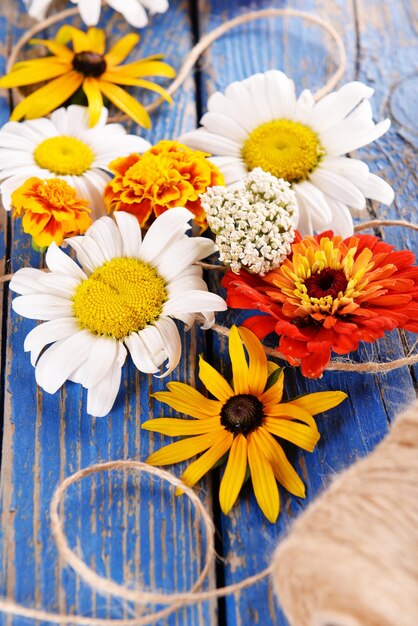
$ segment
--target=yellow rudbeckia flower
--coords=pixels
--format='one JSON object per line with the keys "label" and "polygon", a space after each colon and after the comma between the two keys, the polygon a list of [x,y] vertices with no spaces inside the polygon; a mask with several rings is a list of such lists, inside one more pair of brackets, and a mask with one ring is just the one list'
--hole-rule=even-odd
{"label": "yellow rudbeckia flower", "polygon": [[[16,121],[23,118],[32,119],[43,117],[61,105],[81,87],[88,100],[90,126],[94,126],[98,121],[103,107],[103,95],[138,124],[147,128],[151,126],[150,118],[144,107],[119,85],[135,86],[154,91],[171,103],[172,99],[161,86],[144,79],[149,76],[175,77],[175,72],[172,67],[161,61],[162,55],[155,55],[120,66],[139,41],[139,35],[133,33],[126,35],[105,53],[106,43],[104,30],[96,28],[90,28],[85,32],[67,25],[61,28],[54,40],[33,39],[30,43],[44,45],[53,56],[18,62],[13,65],[11,72],[0,79],[0,87],[8,88],[21,87],[45,81],[51,81],[30,95],[17,105],[11,116],[11,120]],[[71,41],[72,49],[64,45]]]}
{"label": "yellow rudbeckia flower", "polygon": [[277,438],[286,440],[309,452],[313,451],[320,435],[313,415],[335,407],[347,397],[345,393],[338,391],[312,393],[288,402],[282,403],[284,372],[274,363],[268,361],[262,345],[256,336],[246,328],[232,326],[229,338],[229,352],[232,364],[233,382],[232,386],[211,366],[200,358],[199,377],[209,392],[217,399],[208,399],[192,387],[179,382],[168,383],[169,391],[155,393],[152,397],[196,419],[160,418],[145,422],[142,428],[172,436],[192,436],[173,443],[152,454],[146,461],[152,465],[166,465],[183,461],[203,452],[199,458],[191,463],[182,475],[183,482],[191,487],[225,455],[229,454],[219,493],[221,509],[226,515],[235,503],[245,479],[248,465],[256,499],[266,518],[273,523],[277,520],[280,509],[280,498],[277,481],[292,494],[305,498],[305,486],[286,456]]}

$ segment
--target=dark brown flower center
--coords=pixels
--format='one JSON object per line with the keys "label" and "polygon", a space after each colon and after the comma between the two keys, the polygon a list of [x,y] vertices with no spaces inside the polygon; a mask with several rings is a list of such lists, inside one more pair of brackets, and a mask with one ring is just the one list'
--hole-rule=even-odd
{"label": "dark brown flower center", "polygon": [[240,434],[247,435],[257,428],[261,426],[264,415],[262,403],[255,396],[247,394],[239,394],[230,398],[223,406],[221,412],[221,423],[224,428],[235,435]]}
{"label": "dark brown flower center", "polygon": [[329,268],[327,268],[313,275],[305,280],[305,285],[309,296],[313,298],[320,298],[328,296],[335,298],[338,296],[339,292],[345,292],[348,282],[343,270],[336,270]]}
{"label": "dark brown flower center", "polygon": [[75,70],[89,77],[100,77],[106,70],[106,62],[103,55],[88,51],[83,51],[75,54],[72,63]]}

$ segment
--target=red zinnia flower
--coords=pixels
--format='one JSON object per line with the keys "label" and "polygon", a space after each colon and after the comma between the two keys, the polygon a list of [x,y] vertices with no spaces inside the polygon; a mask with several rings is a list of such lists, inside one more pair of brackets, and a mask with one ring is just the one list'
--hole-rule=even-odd
{"label": "red zinnia flower", "polygon": [[261,339],[273,331],[281,336],[277,350],[293,365],[301,364],[303,376],[319,378],[331,358],[331,353],[344,354],[357,349],[360,341],[371,342],[384,335],[385,331],[397,328],[418,332],[418,267],[414,265],[415,257],[411,251],[394,251],[393,247],[370,235],[357,235],[345,240],[329,231],[313,237],[309,236],[292,245],[292,255],[278,268],[262,278],[243,271],[238,277],[230,272],[224,277],[223,284],[227,290],[227,305],[233,308],[257,309],[268,315],[255,315],[244,323]]}

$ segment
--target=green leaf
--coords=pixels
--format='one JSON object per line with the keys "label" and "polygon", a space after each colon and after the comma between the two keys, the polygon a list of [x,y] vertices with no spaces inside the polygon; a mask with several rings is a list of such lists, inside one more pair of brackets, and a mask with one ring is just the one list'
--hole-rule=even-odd
{"label": "green leaf", "polygon": [[276,383],[280,376],[283,370],[283,367],[278,367],[275,371],[271,373],[267,380],[265,391],[266,391],[270,388]]}

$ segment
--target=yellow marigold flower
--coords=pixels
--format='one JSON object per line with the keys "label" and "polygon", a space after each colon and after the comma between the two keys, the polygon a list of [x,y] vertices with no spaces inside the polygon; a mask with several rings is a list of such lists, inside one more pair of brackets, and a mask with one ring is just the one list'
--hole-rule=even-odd
{"label": "yellow marigold flower", "polygon": [[166,465],[183,461],[203,452],[200,458],[191,463],[182,475],[185,485],[192,486],[225,455],[229,454],[219,493],[221,509],[227,515],[237,498],[245,479],[248,465],[257,502],[267,519],[274,524],[280,511],[280,497],[276,480],[291,493],[301,498],[305,498],[305,486],[288,460],[277,438],[286,440],[312,453],[320,436],[313,415],[335,407],[347,397],[345,393],[338,391],[312,393],[288,402],[282,403],[284,372],[274,363],[268,361],[262,344],[249,329],[232,326],[229,338],[229,352],[232,364],[233,386],[229,385],[219,372],[200,358],[199,377],[209,392],[217,399],[208,399],[192,387],[177,381],[167,384],[169,391],[154,393],[156,399],[196,419],[159,418],[145,422],[142,428],[172,436],[192,436],[173,443],[152,454],[146,461],[152,465]]}
{"label": "yellow marigold flower", "polygon": [[[105,54],[106,45],[105,32],[97,28],[90,28],[85,32],[68,25],[61,28],[53,40],[32,39],[31,43],[45,46],[52,56],[19,62],[14,64],[10,73],[0,79],[0,87],[9,88],[26,86],[45,81],[51,81],[24,99],[12,112],[11,120],[30,119],[43,117],[61,105],[81,87],[88,100],[90,126],[94,126],[99,120],[103,105],[103,95],[141,126],[148,128],[152,125],[149,116],[144,107],[137,100],[118,85],[139,87],[156,92],[170,103],[172,99],[162,87],[143,78],[151,76],[175,77],[174,68],[160,61],[163,55],[158,54],[120,66],[139,41],[139,35],[132,33],[123,37]],[[72,49],[66,46],[71,41]]]}
{"label": "yellow marigold flower", "polygon": [[31,235],[35,244],[40,248],[48,247],[53,241],[60,246],[64,238],[84,233],[92,223],[88,202],[77,197],[76,190],[66,183],[64,179],[55,178],[44,180],[34,177],[28,180],[12,194],[13,216],[23,217],[22,222],[24,232]]}
{"label": "yellow marigold flower", "polygon": [[224,179],[217,167],[207,160],[208,153],[193,150],[175,141],[161,141],[142,155],[133,154],[128,157],[113,160],[108,167],[116,176],[109,182],[105,190],[105,204],[109,212],[121,210],[136,215],[142,227],[167,210],[179,206],[185,207],[193,213],[195,221],[203,231],[207,226],[205,211],[202,207],[200,197],[208,188],[217,185],[224,185]]}

